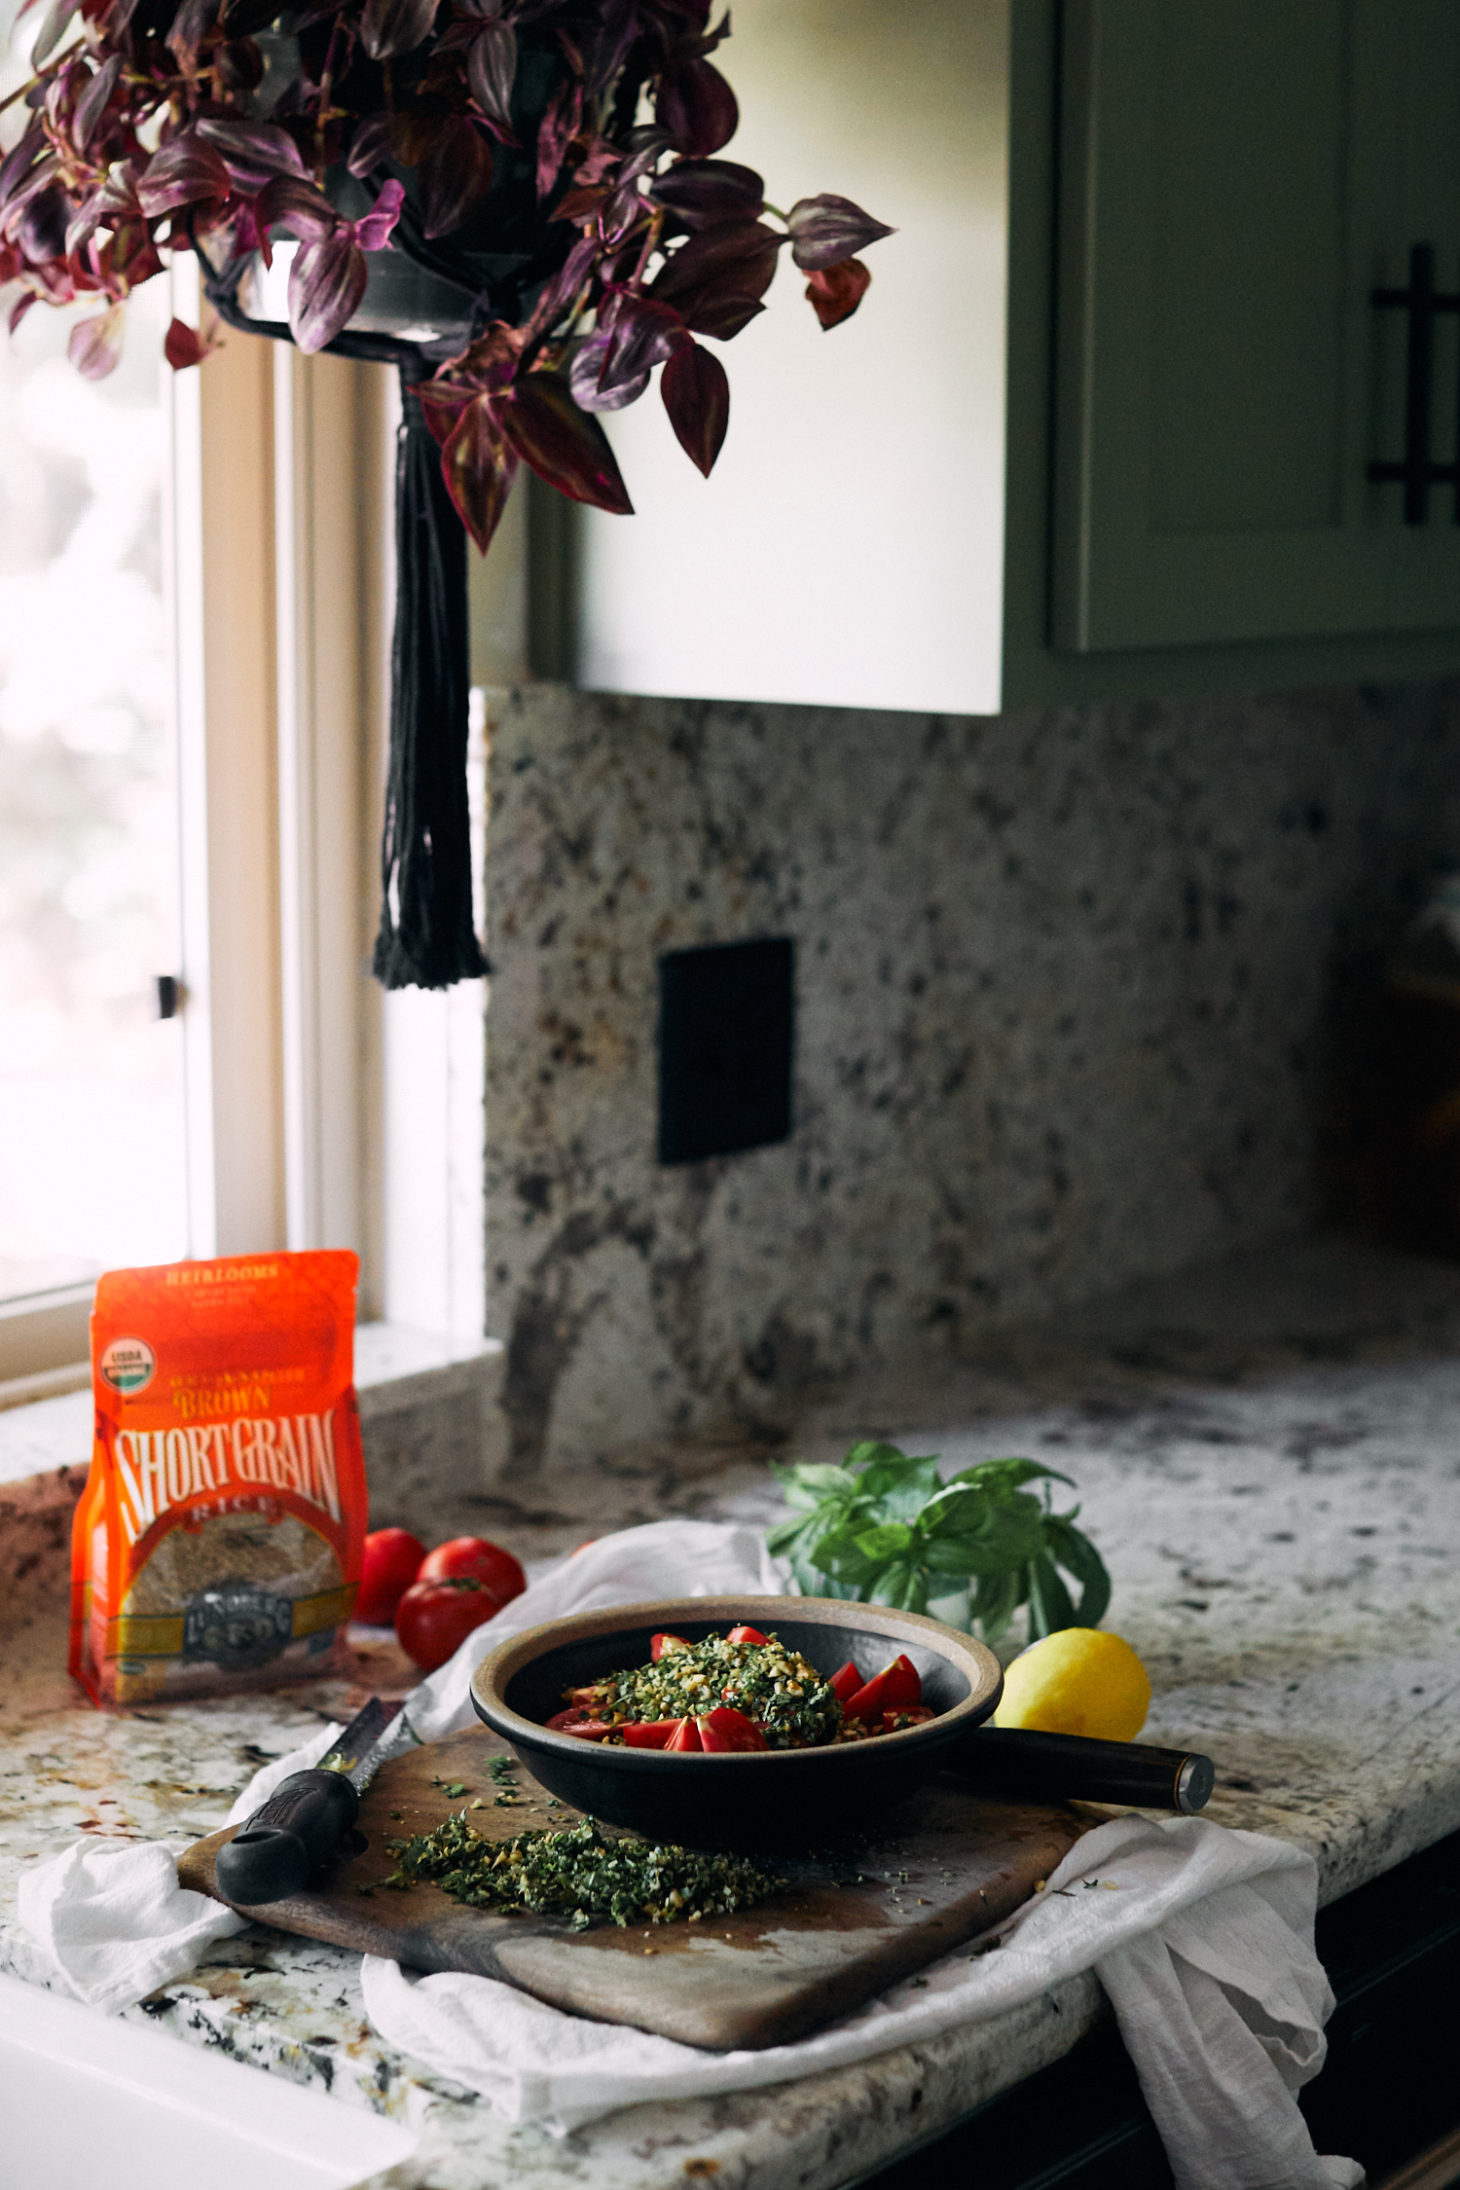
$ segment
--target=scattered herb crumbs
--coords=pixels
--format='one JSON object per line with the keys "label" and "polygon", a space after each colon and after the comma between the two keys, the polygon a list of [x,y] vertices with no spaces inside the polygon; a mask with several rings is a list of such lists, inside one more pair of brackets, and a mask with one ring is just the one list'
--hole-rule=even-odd
{"label": "scattered herb crumbs", "polygon": [[383,1883],[404,1891],[422,1879],[436,1882],[453,1898],[468,1905],[563,1914],[581,1931],[596,1917],[607,1917],[622,1927],[632,1922],[691,1921],[753,1905],[774,1891],[780,1882],[742,1858],[623,1838],[606,1838],[591,1818],[568,1829],[528,1831],[505,1841],[488,1840],[455,1816],[429,1834],[389,1843],[398,1867]]}
{"label": "scattered herb crumbs", "polygon": [[[496,1795],[493,1799],[493,1806],[505,1807],[520,1806],[518,1796],[514,1793],[509,1792]],[[481,1807],[486,1806],[481,1804],[474,1804],[473,1807]]]}
{"label": "scattered herb crumbs", "polygon": [[515,1784],[512,1777],[516,1769],[516,1759],[501,1755],[493,1755],[488,1762],[488,1768],[492,1778],[500,1784],[510,1785]]}

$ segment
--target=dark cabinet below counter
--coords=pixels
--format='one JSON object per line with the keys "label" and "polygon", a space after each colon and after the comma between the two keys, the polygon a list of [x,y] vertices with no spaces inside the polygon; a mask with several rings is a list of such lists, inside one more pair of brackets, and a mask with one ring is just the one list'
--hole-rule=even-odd
{"label": "dark cabinet below counter", "polygon": [[[1360,2159],[1373,2190],[1383,2190],[1386,2178],[1460,2126],[1460,1835],[1456,1833],[1319,1913],[1317,1943],[1336,1996],[1326,2068],[1301,2097],[1317,2149]],[[859,2183],[861,2190],[1054,2190],[1172,2190],[1172,2177],[1128,2058],[1112,2024],[1085,2038],[1064,2060],[1004,2094],[944,2135]],[[1439,2190],[1450,2178],[1440,2169],[1425,2190]],[[1460,2156],[1452,2179],[1460,2185]]]}

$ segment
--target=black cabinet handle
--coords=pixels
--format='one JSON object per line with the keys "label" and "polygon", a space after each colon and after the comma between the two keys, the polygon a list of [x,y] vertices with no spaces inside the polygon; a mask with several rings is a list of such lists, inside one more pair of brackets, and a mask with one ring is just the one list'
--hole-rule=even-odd
{"label": "black cabinet handle", "polygon": [[1200,1753],[1044,1732],[986,1727],[971,1733],[948,1768],[991,1794],[1022,1794],[1159,1808],[1192,1815],[1204,1807],[1213,1790],[1216,1774],[1211,1760]]}
{"label": "black cabinet handle", "polygon": [[248,1906],[264,1905],[304,1891],[312,1875],[336,1858],[359,1813],[360,1797],[350,1779],[342,1773],[314,1768],[290,1775],[218,1851],[215,1861],[216,1882],[225,1899]]}

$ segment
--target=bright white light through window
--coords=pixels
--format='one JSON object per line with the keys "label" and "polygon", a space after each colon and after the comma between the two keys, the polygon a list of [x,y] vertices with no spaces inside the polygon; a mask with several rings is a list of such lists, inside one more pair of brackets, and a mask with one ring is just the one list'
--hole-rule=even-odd
{"label": "bright white light through window", "polygon": [[[73,313],[34,306],[12,339],[0,332],[0,1300],[76,1282],[109,1265],[170,1260],[186,1252],[181,1028],[155,1018],[155,977],[177,969],[177,814],[170,709],[171,656],[162,586],[161,496],[165,457],[161,343],[168,316],[166,279],[149,284],[130,301],[124,359],[110,379],[87,383],[64,355]],[[7,313],[15,292],[0,291],[0,311]]]}

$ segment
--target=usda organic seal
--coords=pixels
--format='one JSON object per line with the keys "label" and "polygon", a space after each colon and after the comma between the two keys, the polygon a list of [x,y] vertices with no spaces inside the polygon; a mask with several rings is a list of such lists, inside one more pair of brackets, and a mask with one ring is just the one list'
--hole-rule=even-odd
{"label": "usda organic seal", "polygon": [[156,1369],[156,1357],[151,1347],[143,1340],[128,1337],[111,1340],[100,1357],[99,1371],[102,1378],[112,1388],[125,1395],[142,1390],[150,1381]]}

